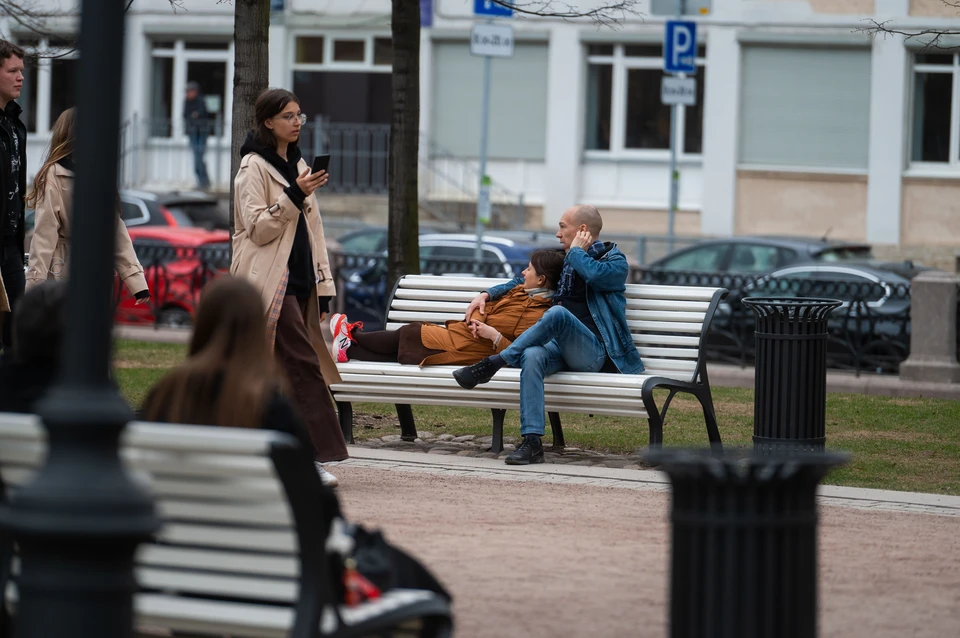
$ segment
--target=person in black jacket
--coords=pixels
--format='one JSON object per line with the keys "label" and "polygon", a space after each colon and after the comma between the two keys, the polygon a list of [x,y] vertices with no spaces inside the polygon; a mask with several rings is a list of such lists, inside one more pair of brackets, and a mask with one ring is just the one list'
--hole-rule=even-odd
{"label": "person in black jacket", "polygon": [[26,128],[20,118],[22,108],[14,101],[19,98],[23,86],[24,50],[8,41],[0,40],[0,285],[0,311],[4,311],[2,337],[5,356],[9,356],[12,344],[12,326],[11,315],[25,288],[24,257],[26,173]]}
{"label": "person in black jacket", "polygon": [[33,288],[23,296],[13,316],[12,329],[15,340],[12,355],[4,357],[0,364],[0,412],[34,413],[36,404],[53,384],[60,363],[63,337],[66,324],[67,283],[63,281],[47,281]]}
{"label": "person in black jacket", "polygon": [[200,85],[196,82],[188,82],[186,89],[186,97],[183,114],[185,131],[189,139],[194,161],[194,167],[198,188],[206,191],[210,186],[210,180],[206,169],[204,157],[207,137],[213,134],[212,117],[208,111],[200,91]]}

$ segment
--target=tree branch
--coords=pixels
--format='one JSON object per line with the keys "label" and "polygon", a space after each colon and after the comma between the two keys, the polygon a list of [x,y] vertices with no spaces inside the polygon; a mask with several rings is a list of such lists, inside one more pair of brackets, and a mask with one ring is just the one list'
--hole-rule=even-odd
{"label": "tree branch", "polygon": [[495,3],[520,14],[541,17],[550,17],[571,20],[578,18],[588,18],[598,25],[614,27],[621,25],[628,15],[637,16],[641,15],[638,10],[639,0],[626,0],[614,1],[587,11],[580,10],[566,2],[554,2],[554,0],[535,0],[527,2],[519,2],[515,0],[491,0]]}
{"label": "tree branch", "polygon": [[[858,32],[873,36],[881,35],[885,36],[892,35],[903,36],[905,40],[913,40],[924,43],[920,51],[934,50],[949,51],[955,51],[959,45],[944,45],[941,40],[944,36],[960,36],[960,29],[926,29],[910,30],[890,27],[890,21],[879,22],[873,19],[869,19],[871,26],[862,27],[857,29]],[[949,6],[960,6],[960,0],[942,0]]]}

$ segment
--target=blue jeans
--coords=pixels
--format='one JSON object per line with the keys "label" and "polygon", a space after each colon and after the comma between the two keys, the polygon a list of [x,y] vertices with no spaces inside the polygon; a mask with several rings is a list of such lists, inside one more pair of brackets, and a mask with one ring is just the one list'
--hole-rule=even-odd
{"label": "blue jeans", "polygon": [[194,167],[198,188],[205,189],[210,186],[210,181],[207,172],[204,159],[206,140],[207,137],[205,133],[191,133],[189,137],[191,149],[193,154]]}
{"label": "blue jeans", "polygon": [[567,309],[561,306],[554,306],[548,310],[534,326],[523,333],[507,348],[499,354],[510,367],[520,367],[520,405],[521,435],[534,434],[542,436],[545,432],[545,399],[544,380],[546,376],[564,370],[596,372],[602,368],[606,360],[606,349],[601,339],[591,331]]}

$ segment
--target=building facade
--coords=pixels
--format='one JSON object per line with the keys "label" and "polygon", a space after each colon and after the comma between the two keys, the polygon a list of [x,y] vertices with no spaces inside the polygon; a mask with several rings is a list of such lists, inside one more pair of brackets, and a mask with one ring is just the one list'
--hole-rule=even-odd
{"label": "building facade", "polygon": [[[698,22],[697,105],[680,109],[678,159],[680,182],[677,234],[724,236],[737,233],[820,235],[901,247],[900,254],[952,253],[960,241],[960,57],[948,48],[960,41],[944,39],[939,49],[901,36],[871,37],[861,31],[877,21],[901,30],[956,29],[960,26],[957,10],[940,0],[716,0],[687,3],[710,11],[689,16]],[[607,227],[622,233],[663,234],[667,227],[671,111],[659,103],[664,23],[663,1],[638,5],[644,18],[628,17],[618,29],[600,28],[586,21],[514,17],[515,56],[493,60],[488,173],[495,182],[494,197],[506,201],[523,196],[529,227],[551,227],[570,203],[589,201],[602,209]],[[208,167],[221,185],[227,185],[233,58],[231,4],[189,3],[186,11],[172,11],[167,0],[135,0],[127,22],[124,98],[124,182],[157,188],[186,187],[192,180],[181,112],[186,82],[197,81],[221,128],[207,146]],[[296,91],[308,116],[323,115],[325,123],[383,135],[390,118],[390,0],[287,0],[276,3],[270,29],[270,83]],[[434,0],[421,35],[421,190],[425,200],[476,200],[482,61],[468,53],[473,3],[466,0]],[[70,103],[76,60],[68,56],[42,59],[30,69],[24,99],[30,131],[30,168],[37,169],[52,121]],[[62,49],[77,23],[66,16],[53,26],[63,39],[17,34],[14,24],[0,24],[6,34],[47,55]],[[580,10],[601,4],[598,0],[579,0]]]}

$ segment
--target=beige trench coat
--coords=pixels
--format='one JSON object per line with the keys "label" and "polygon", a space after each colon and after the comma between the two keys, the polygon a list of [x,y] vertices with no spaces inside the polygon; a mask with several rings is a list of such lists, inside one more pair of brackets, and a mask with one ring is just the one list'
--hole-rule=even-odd
{"label": "beige trench coat", "polygon": [[[235,181],[235,233],[232,240],[233,252],[231,274],[248,279],[260,293],[265,313],[269,312],[271,304],[286,270],[296,231],[298,216],[302,213],[283,191],[290,185],[278,170],[257,154],[252,153],[243,157]],[[321,372],[327,385],[339,383],[341,379],[324,338],[321,326],[318,296],[335,296],[336,292],[328,257],[322,223],[315,195],[305,198],[303,213],[306,219],[316,280],[315,298],[307,306],[306,327],[320,362]],[[302,159],[297,167],[301,174],[308,166]]]}
{"label": "beige trench coat", "polygon": [[[35,211],[35,228],[29,251],[28,269],[26,275],[26,291],[47,280],[66,280],[69,257],[73,172],[55,163],[48,173],[42,200],[38,204]],[[127,230],[117,215],[115,246],[115,268],[121,280],[132,295],[148,288],[143,267],[139,262]]]}

